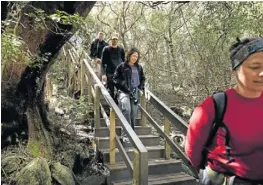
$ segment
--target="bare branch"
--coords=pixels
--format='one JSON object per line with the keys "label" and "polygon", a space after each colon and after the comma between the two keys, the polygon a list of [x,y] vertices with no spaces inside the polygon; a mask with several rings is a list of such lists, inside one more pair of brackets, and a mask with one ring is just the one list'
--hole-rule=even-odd
{"label": "bare branch", "polygon": [[104,5],[103,7],[99,13],[100,14],[96,14],[98,15],[96,16],[99,21],[103,24],[108,26],[108,27],[112,28],[112,26],[102,20],[101,20],[99,15],[104,11],[105,7]]}
{"label": "bare branch", "polygon": [[[171,2],[169,1],[159,1],[145,2],[140,1],[137,3],[139,3],[154,9],[160,5],[165,5]],[[176,1],[177,4],[185,4],[191,2],[189,1]]]}
{"label": "bare branch", "polygon": [[192,43],[193,44],[196,51],[200,57],[202,61],[203,58],[201,54],[197,48],[197,47],[193,38],[190,32],[187,24],[185,19],[184,14],[181,8],[180,7],[181,15],[182,17],[187,30],[187,32],[191,39]]}
{"label": "bare branch", "polygon": [[143,12],[144,8],[142,5],[140,15],[135,19],[133,23],[130,24],[129,29],[130,29],[134,26],[137,21],[139,21],[139,19],[143,16]]}
{"label": "bare branch", "polygon": [[109,6],[112,12],[118,17],[119,16],[117,12],[113,10],[112,6],[111,5],[110,3]]}

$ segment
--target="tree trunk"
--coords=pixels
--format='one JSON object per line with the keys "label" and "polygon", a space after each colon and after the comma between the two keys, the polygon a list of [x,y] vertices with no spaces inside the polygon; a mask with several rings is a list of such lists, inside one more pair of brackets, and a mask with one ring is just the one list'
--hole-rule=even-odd
{"label": "tree trunk", "polygon": [[[38,25],[32,17],[27,16],[26,14],[33,13],[38,9],[44,10],[47,15],[53,14],[57,10],[64,11],[71,15],[77,12],[81,17],[86,17],[96,2],[63,1],[59,2],[52,1],[54,2],[30,2],[22,9],[20,21],[21,25],[16,26],[16,32],[24,40],[27,45],[30,52],[36,56],[31,62],[32,65],[26,66],[22,61],[9,66],[3,71],[2,86],[2,112],[7,113],[2,116],[2,122],[17,122],[21,125],[27,123],[28,131],[28,141],[27,148],[28,152],[34,156],[42,156],[48,158],[52,158],[52,128],[49,123],[47,118],[47,114],[44,102],[44,87],[45,77],[52,64],[53,64],[58,53],[62,46],[69,40],[76,30],[70,25],[66,25],[58,24],[61,34],[54,33],[55,29],[51,21],[47,19],[43,20],[47,26],[43,28]],[[10,68],[13,67],[12,74],[10,74]]]}

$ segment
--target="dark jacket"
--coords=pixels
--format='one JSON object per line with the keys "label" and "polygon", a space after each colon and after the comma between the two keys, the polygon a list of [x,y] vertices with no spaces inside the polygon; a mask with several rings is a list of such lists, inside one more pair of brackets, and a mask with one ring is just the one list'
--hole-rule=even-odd
{"label": "dark jacket", "polygon": [[[113,78],[113,82],[117,89],[122,91],[126,93],[130,93],[132,89],[131,82],[132,74],[132,70],[128,63],[128,61],[126,61],[122,63],[116,68]],[[146,79],[144,75],[143,69],[141,65],[137,63],[133,64],[136,66],[138,70],[140,83],[138,88],[141,90],[144,90],[145,79]]]}
{"label": "dark jacket", "polygon": [[125,58],[124,60],[125,54],[124,49],[118,46],[116,47],[118,48],[113,48],[112,46],[108,46],[103,49],[101,62],[102,64],[101,71],[102,69],[102,75],[107,74],[107,75],[109,74],[113,75],[117,66],[121,63],[124,62]]}
{"label": "dark jacket", "polygon": [[98,38],[94,40],[91,45],[90,50],[90,57],[93,59],[99,58],[101,59],[102,52],[104,48],[104,47],[108,45],[108,43],[106,43],[103,39],[100,43],[99,40]]}

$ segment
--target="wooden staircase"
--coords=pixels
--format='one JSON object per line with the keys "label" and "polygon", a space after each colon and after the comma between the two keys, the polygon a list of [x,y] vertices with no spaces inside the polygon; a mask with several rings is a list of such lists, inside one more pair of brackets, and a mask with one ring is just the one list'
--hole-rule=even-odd
{"label": "wooden staircase", "polygon": [[[88,59],[82,59],[73,48],[68,53],[74,52],[74,55],[70,55],[71,60],[78,69],[80,68],[79,79],[80,77],[80,86],[81,98],[85,95],[87,90],[87,103],[94,106],[93,112],[94,114],[95,136],[95,141],[96,151],[102,152],[103,163],[108,166],[110,173],[108,180],[108,184],[117,185],[126,185],[130,184],[137,185],[184,185],[194,185],[198,183],[193,176],[197,176],[197,171],[190,165],[186,155],[177,143],[170,138],[170,124],[174,126],[184,134],[187,132],[187,123],[177,115],[151,92],[147,88],[141,96],[139,107],[141,114],[141,119],[136,122],[135,132],[131,127],[110,95],[105,87],[95,73],[89,63]],[[164,117],[164,129],[162,129],[146,110],[146,103],[153,104]],[[122,127],[130,140],[130,143],[121,143],[119,139]],[[171,151],[174,151],[180,159],[171,159],[170,156]],[[110,117],[104,110],[110,107]],[[160,135],[152,134],[153,127]],[[164,146],[160,144],[161,138],[165,141]],[[186,173],[185,167],[187,167],[191,176]],[[149,121],[148,127],[145,120]],[[77,61],[81,61],[77,66]]]}
{"label": "wooden staircase", "polygon": [[[160,184],[169,185],[196,185],[196,179],[193,177],[185,173],[181,161],[177,159],[165,159],[165,147],[160,144],[161,138],[158,136],[152,134],[152,127],[143,127],[139,125],[140,120],[138,118],[136,121],[135,132],[139,137],[144,145],[147,149],[148,153],[148,164],[149,168],[148,183],[150,185],[162,185]],[[109,164],[109,130],[105,123],[106,122],[101,118],[101,128],[95,129],[95,138],[97,150],[103,153],[103,163],[108,167],[110,171],[110,175],[108,179],[109,184],[116,185],[132,185],[132,176],[128,170],[125,163],[123,162],[122,157],[117,148],[115,158],[116,162],[113,166]],[[122,143],[129,157],[132,161],[134,157],[134,149],[130,143]],[[116,135],[120,136],[121,130],[120,122],[116,121]]]}

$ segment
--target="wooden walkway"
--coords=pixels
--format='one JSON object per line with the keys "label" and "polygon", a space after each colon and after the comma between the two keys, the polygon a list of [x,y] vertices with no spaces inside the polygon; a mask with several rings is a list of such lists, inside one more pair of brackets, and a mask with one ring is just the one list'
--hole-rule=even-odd
{"label": "wooden walkway", "polygon": [[[94,104],[95,140],[94,145],[97,152],[101,152],[103,157],[103,163],[108,166],[110,173],[108,180],[108,184],[121,185],[126,185],[130,184],[137,185],[159,185],[163,184],[168,185],[196,185],[198,181],[194,178],[197,174],[196,170],[190,165],[184,152],[178,143],[174,142],[170,137],[171,124],[186,135],[187,127],[187,123],[175,113],[152,93],[148,89],[141,96],[141,100],[139,106],[141,116],[136,120],[136,126],[134,131],[124,117],[122,113],[100,80],[93,71],[87,59],[82,60],[78,60],[76,52],[73,56],[74,50],[68,50],[68,51],[73,62],[80,61],[81,96],[85,94],[84,89],[87,89],[88,99],[87,103]],[[163,123],[164,129],[154,119],[147,110],[146,105],[151,104],[163,115],[164,119]],[[130,142],[128,143],[121,143],[119,137],[122,128],[125,131]],[[171,150],[179,157],[175,159],[171,158]],[[109,117],[105,110],[110,110]]]}

